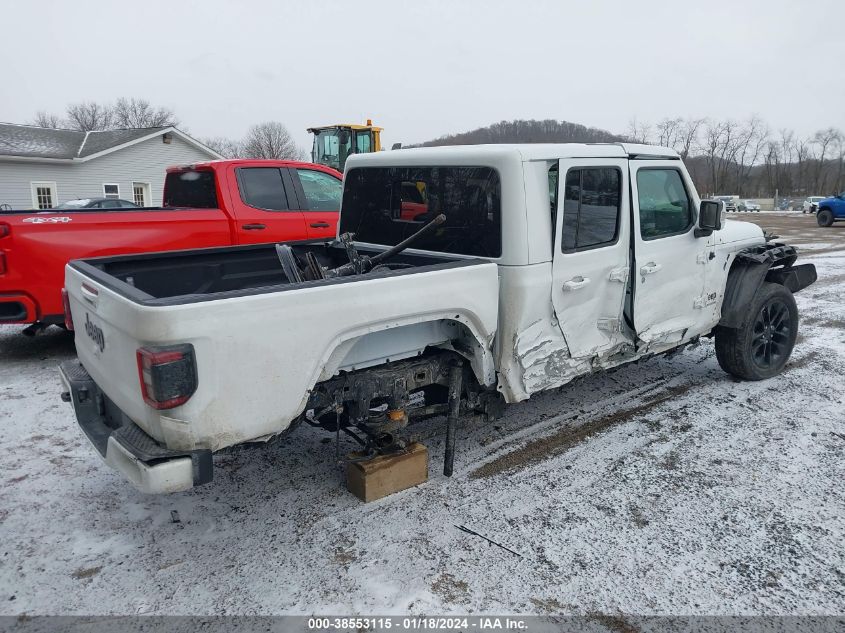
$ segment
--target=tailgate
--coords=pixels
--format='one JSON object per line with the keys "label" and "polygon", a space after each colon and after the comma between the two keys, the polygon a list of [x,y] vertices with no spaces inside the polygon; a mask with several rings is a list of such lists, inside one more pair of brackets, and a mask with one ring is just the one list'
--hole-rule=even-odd
{"label": "tailgate", "polygon": [[143,306],[134,303],[114,291],[91,279],[71,266],[67,266],[65,282],[74,328],[76,349],[79,359],[94,381],[122,412],[157,441],[165,441],[158,412],[146,405],[143,400],[136,357],[137,350],[144,345]]}

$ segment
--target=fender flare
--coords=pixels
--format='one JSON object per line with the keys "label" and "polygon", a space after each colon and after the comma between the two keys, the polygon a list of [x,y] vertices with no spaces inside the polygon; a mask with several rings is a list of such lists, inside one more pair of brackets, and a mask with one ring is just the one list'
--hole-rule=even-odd
{"label": "fender flare", "polygon": [[721,318],[717,325],[730,328],[738,328],[743,326],[748,315],[746,308],[764,281],[782,284],[793,293],[806,287],[816,281],[817,276],[814,264],[793,265],[797,258],[797,251],[795,247],[777,243],[768,243],[763,245],[746,248],[738,252],[727,277],[721,312]]}

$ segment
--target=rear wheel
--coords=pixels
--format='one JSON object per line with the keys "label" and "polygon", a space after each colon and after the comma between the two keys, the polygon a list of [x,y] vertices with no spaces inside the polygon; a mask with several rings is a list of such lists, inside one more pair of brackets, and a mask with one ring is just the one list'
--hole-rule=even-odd
{"label": "rear wheel", "polygon": [[779,284],[764,282],[749,305],[749,318],[741,328],[716,327],[715,342],[717,359],[721,368],[734,376],[747,380],[762,380],[780,373],[791,355],[797,335],[798,311],[792,292]]}
{"label": "rear wheel", "polygon": [[834,217],[832,211],[828,209],[823,209],[818,212],[817,217],[817,222],[819,226],[824,227],[828,227],[832,225],[834,221]]}

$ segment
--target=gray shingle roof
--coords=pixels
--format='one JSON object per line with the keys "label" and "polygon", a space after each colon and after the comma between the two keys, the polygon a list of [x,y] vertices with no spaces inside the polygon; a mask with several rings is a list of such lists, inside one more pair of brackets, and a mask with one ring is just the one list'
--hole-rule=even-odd
{"label": "gray shingle roof", "polygon": [[78,157],[85,157],[116,146],[168,129],[167,127],[158,127],[156,128],[124,129],[96,132],[90,132],[87,139],[81,149]]}
{"label": "gray shingle roof", "polygon": [[92,132],[86,133],[73,130],[44,128],[34,126],[0,123],[0,156],[61,159],[83,158],[97,153],[170,128],[165,127],[115,130]]}

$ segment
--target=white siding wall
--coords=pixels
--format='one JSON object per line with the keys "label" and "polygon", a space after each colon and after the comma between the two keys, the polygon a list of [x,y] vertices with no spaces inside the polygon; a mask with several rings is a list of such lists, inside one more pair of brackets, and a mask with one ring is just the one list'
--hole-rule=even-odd
{"label": "white siding wall", "polygon": [[212,160],[210,156],[174,135],[171,144],[164,144],[160,136],[82,163],[68,164],[0,161],[0,204],[7,203],[14,209],[32,209],[31,182],[40,181],[56,182],[58,203],[77,198],[103,197],[103,183],[117,183],[120,187],[120,198],[133,201],[132,182],[150,182],[152,200],[147,203],[151,206],[159,206],[162,202],[165,169],[170,166]]}

